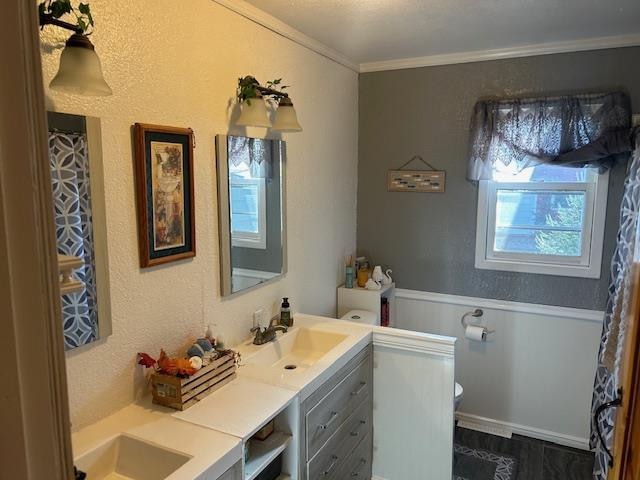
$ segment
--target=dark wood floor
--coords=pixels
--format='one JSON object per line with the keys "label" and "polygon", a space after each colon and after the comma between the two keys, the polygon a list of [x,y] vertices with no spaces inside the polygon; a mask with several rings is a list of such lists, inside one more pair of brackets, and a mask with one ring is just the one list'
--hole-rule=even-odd
{"label": "dark wood floor", "polygon": [[517,480],[592,480],[593,454],[589,452],[562,446],[552,443],[516,435],[509,439],[461,428],[456,428],[455,435],[455,442],[464,446],[512,455],[518,459],[518,471]]}

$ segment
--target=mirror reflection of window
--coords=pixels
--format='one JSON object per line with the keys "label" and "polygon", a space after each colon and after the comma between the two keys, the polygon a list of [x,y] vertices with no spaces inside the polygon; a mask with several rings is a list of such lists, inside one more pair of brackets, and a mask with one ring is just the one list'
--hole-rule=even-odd
{"label": "mirror reflection of window", "polygon": [[253,178],[249,166],[243,163],[236,166],[231,163],[229,179],[232,246],[261,249],[266,249],[267,234],[266,229],[266,180],[262,178]]}
{"label": "mirror reflection of window", "polygon": [[284,216],[283,202],[285,146],[284,141],[236,136],[218,136],[218,155],[221,160],[218,164],[221,253],[222,294],[227,295],[251,288],[274,279],[285,273]]}

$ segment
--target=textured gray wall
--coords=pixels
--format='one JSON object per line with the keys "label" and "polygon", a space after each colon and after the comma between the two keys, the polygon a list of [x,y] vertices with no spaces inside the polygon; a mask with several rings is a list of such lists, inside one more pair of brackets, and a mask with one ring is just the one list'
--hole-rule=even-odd
{"label": "textured gray wall", "polygon": [[[434,292],[592,309],[604,309],[606,301],[610,262],[615,242],[620,202],[625,174],[624,166],[617,167],[611,172],[602,273],[599,280],[474,269],[477,188],[465,180],[470,117],[474,103],[481,97],[521,96],[572,93],[622,89],[630,94],[635,113],[640,109],[640,47],[617,49],[361,74],[360,78],[359,105],[358,223],[357,236],[358,252],[392,268],[398,287]],[[418,153],[436,167],[447,171],[446,194],[390,193],[386,191],[386,172],[399,166]]]}

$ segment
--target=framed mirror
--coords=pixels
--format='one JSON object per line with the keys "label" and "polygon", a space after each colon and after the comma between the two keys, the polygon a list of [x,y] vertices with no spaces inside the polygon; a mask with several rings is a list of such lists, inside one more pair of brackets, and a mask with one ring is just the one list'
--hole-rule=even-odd
{"label": "framed mirror", "polygon": [[287,258],[286,254],[285,173],[286,145],[282,140],[252,138],[242,136],[218,135],[216,139],[220,251],[221,293],[223,297],[239,293],[277,279],[286,273]]}
{"label": "framed mirror", "polygon": [[[58,257],[60,265],[71,265],[69,272],[70,280],[61,283],[62,326],[66,351],[94,342],[111,334],[111,320],[106,229],[105,197],[102,158],[100,119],[48,111],[48,140]],[[69,289],[64,285],[73,285]]]}

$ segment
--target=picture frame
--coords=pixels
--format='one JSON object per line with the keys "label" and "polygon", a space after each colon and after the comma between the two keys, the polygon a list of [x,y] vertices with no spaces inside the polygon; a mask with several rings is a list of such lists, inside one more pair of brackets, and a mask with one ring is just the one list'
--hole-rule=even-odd
{"label": "picture frame", "polygon": [[136,123],[134,127],[134,153],[136,180],[136,200],[137,206],[140,267],[146,268],[196,256],[193,156],[194,142],[193,129]]}

